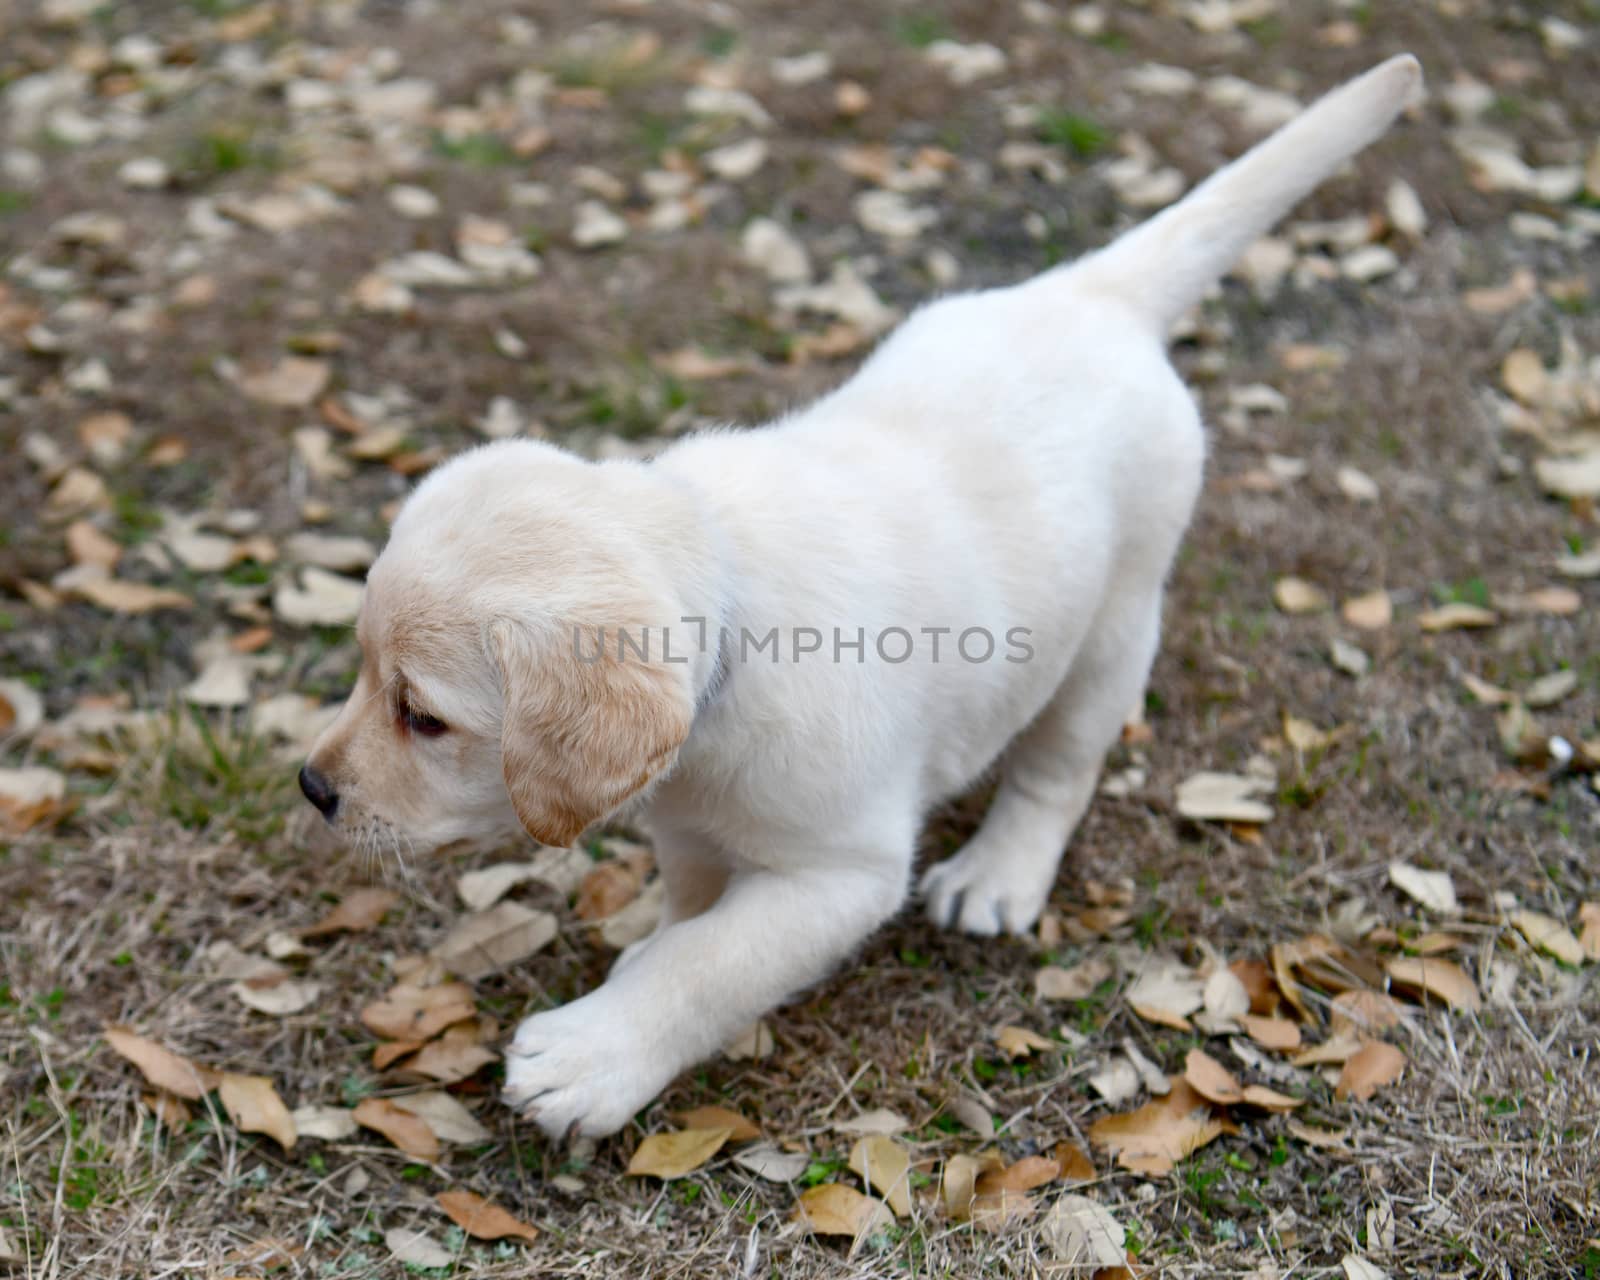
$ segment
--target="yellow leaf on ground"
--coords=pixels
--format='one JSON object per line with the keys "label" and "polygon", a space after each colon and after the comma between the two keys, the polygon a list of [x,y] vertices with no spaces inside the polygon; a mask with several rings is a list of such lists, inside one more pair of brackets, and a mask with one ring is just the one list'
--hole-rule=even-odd
{"label": "yellow leaf on ground", "polygon": [[106,1027],[103,1034],[110,1047],[138,1068],[149,1083],[182,1099],[197,1100],[218,1087],[221,1077],[219,1073],[195,1063],[119,1025]]}
{"label": "yellow leaf on ground", "polygon": [[245,1132],[261,1132],[272,1138],[286,1151],[293,1150],[297,1140],[296,1129],[290,1112],[277,1093],[270,1078],[262,1076],[224,1073],[217,1088],[222,1105],[239,1129]]}
{"label": "yellow leaf on ground", "polygon": [[402,1152],[415,1158],[431,1162],[438,1160],[441,1150],[439,1138],[425,1120],[397,1106],[389,1099],[370,1097],[364,1099],[353,1109],[352,1117],[360,1126],[379,1132]]}
{"label": "yellow leaf on ground", "polygon": [[476,1008],[471,989],[461,982],[448,982],[426,987],[398,984],[377,1001],[365,1007],[360,1014],[361,1023],[376,1034],[387,1039],[403,1041],[427,1041],[453,1024],[475,1016]]}
{"label": "yellow leaf on ground", "polygon": [[1029,1056],[1034,1052],[1058,1047],[1056,1042],[1027,1028],[1009,1025],[1000,1028],[995,1037],[997,1047],[1008,1062]]}
{"label": "yellow leaf on ground", "polygon": [[1385,966],[1391,981],[1403,987],[1425,991],[1454,1008],[1471,1011],[1481,1007],[1481,1000],[1475,984],[1468,974],[1453,962],[1435,957],[1399,956],[1390,959]]}
{"label": "yellow leaf on ground", "polygon": [[792,1217],[818,1235],[840,1235],[856,1239],[893,1225],[893,1215],[883,1203],[842,1184],[826,1183],[811,1188],[802,1194]]}
{"label": "yellow leaf on ground", "polygon": [[1532,946],[1549,954],[1563,963],[1575,967],[1581,966],[1585,958],[1584,949],[1579,940],[1563,923],[1545,914],[1522,908],[1511,915],[1510,921]]}
{"label": "yellow leaf on ground", "polygon": [[1299,1026],[1289,1019],[1248,1014],[1239,1019],[1248,1037],[1263,1047],[1281,1052],[1289,1052],[1299,1048],[1302,1038]]}
{"label": "yellow leaf on ground", "polygon": [[652,1134],[643,1140],[628,1164],[626,1174],[632,1176],[650,1176],[666,1180],[679,1178],[701,1167],[715,1155],[731,1137],[732,1130],[725,1126],[711,1129],[686,1129],[675,1132]]}
{"label": "yellow leaf on ground", "polygon": [[538,1236],[537,1229],[521,1221],[502,1208],[467,1190],[452,1190],[439,1193],[435,1200],[448,1216],[469,1236],[483,1240],[496,1240],[513,1237],[532,1243]]}
{"label": "yellow leaf on ground", "polygon": [[1379,1041],[1371,1041],[1364,1045],[1345,1062],[1335,1088],[1335,1096],[1341,1098],[1352,1097],[1363,1101],[1371,1098],[1378,1088],[1394,1083],[1400,1076],[1406,1064],[1406,1055],[1395,1046]]}
{"label": "yellow leaf on ground", "polygon": [[386,889],[369,887],[357,889],[344,896],[335,908],[315,924],[302,930],[301,937],[317,937],[339,932],[361,932],[370,930],[380,923],[384,915],[401,901],[398,894]]}
{"label": "yellow leaf on ground", "polygon": [[1203,1098],[1220,1105],[1230,1105],[1240,1100],[1243,1094],[1238,1080],[1212,1057],[1199,1049],[1191,1049],[1186,1056],[1184,1078]]}
{"label": "yellow leaf on ground", "polygon": [[858,1140],[851,1149],[848,1166],[871,1187],[879,1192],[898,1218],[908,1215],[911,1209],[909,1177],[911,1161],[909,1152],[892,1138],[884,1135],[869,1135]]}
{"label": "yellow leaf on ground", "polygon": [[1293,576],[1286,576],[1273,583],[1273,600],[1281,611],[1292,615],[1303,614],[1320,611],[1327,607],[1328,599],[1323,591],[1304,579]]}
{"label": "yellow leaf on ground", "polygon": [[1376,631],[1388,627],[1393,620],[1393,606],[1391,598],[1386,591],[1380,590],[1347,599],[1341,607],[1341,615],[1348,624],[1361,630]]}
{"label": "yellow leaf on ground", "polygon": [[1015,1224],[1032,1217],[1037,1210],[1037,1202],[1025,1193],[1002,1190],[975,1196],[970,1207],[971,1220],[975,1228],[991,1233],[1000,1233]]}
{"label": "yellow leaf on ground", "polygon": [[725,1128],[729,1130],[729,1141],[738,1142],[752,1140],[761,1136],[761,1130],[756,1124],[744,1116],[730,1109],[719,1106],[703,1106],[673,1114],[674,1121],[685,1129],[711,1129]]}
{"label": "yellow leaf on ground", "polygon": [[1180,1160],[1219,1136],[1224,1130],[1223,1122],[1213,1112],[1210,1104],[1181,1077],[1174,1077],[1168,1096],[1151,1101],[1133,1112],[1100,1118],[1088,1130],[1091,1141],[1115,1154],[1120,1166],[1148,1176],[1164,1176]]}
{"label": "yellow leaf on ground", "polygon": [[1496,625],[1499,616],[1492,610],[1463,602],[1452,602],[1419,615],[1417,621],[1424,632],[1438,632],[1463,629],[1477,629]]}

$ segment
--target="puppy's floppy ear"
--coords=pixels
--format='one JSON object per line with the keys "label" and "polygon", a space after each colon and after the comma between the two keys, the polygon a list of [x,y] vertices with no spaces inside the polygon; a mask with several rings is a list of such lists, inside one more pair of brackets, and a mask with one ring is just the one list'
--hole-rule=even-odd
{"label": "puppy's floppy ear", "polygon": [[615,652],[593,655],[594,634],[584,638],[583,649],[553,637],[542,644],[519,624],[502,621],[490,628],[490,646],[500,671],[504,709],[501,746],[504,780],[517,816],[529,833],[544,845],[569,846],[589,825],[607,816],[672,763],[693,719],[693,701],[681,673],[685,669],[637,659],[623,661]]}

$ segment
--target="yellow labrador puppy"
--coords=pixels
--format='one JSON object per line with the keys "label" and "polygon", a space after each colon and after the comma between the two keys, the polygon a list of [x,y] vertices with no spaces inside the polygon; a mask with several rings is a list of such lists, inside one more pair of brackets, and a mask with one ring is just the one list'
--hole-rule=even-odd
{"label": "yellow labrador puppy", "polygon": [[935,921],[979,934],[1027,930],[1043,908],[1066,843],[1089,802],[1103,755],[1140,693],[1156,648],[1164,581],[1200,487],[1206,443],[1195,404],[1165,356],[1165,333],[1242,251],[1325,176],[1382,133],[1421,85],[1417,61],[1403,55],[1338,89],[1175,205],[1099,252],[1020,285],[945,298],[917,312],[844,386],[805,411],[759,431],[703,433],[648,462],[589,463],[545,444],[507,441],[469,452],[427,477],[404,507],[370,576],[358,626],[364,664],[348,704],[316,745],[300,778],[308,799],[354,843],[421,848],[521,827],[543,843],[564,845],[632,799],[653,840],[666,891],[665,918],[593,994],[522,1022],[508,1058],[507,1097],[551,1134],[614,1132],[679,1073],[846,957],[906,899],[920,822],[930,807],[997,767],[1000,787],[984,823],[962,851],[925,874],[921,891]]}

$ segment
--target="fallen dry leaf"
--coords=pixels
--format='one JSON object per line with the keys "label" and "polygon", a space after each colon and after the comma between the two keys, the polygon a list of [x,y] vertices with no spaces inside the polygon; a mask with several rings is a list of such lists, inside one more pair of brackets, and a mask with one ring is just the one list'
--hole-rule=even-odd
{"label": "fallen dry leaf", "polygon": [[1515,695],[1508,690],[1496,686],[1470,673],[1464,673],[1460,680],[1478,703],[1491,706],[1504,706],[1515,700]]}
{"label": "fallen dry leaf", "polygon": [[340,932],[361,932],[371,930],[379,924],[385,914],[400,902],[399,895],[390,890],[370,887],[355,890],[344,896],[335,908],[315,924],[300,931],[302,937],[318,937]]}
{"label": "fallen dry leaf", "polygon": [[681,1177],[701,1167],[715,1155],[731,1137],[733,1131],[727,1127],[709,1129],[686,1129],[669,1133],[652,1134],[644,1139],[630,1160],[625,1173],[630,1176],[648,1176],[669,1180]]}
{"label": "fallen dry leaf", "polygon": [[451,1025],[475,1016],[476,1008],[471,989],[461,982],[450,982],[428,987],[418,987],[405,983],[398,984],[377,1001],[365,1007],[360,1014],[361,1023],[376,1034],[389,1040],[425,1042]]}
{"label": "fallen dry leaf", "polygon": [[1495,625],[1500,620],[1493,610],[1463,602],[1452,602],[1418,615],[1417,621],[1423,631],[1432,633],[1462,629],[1478,629]]}
{"label": "fallen dry leaf", "polygon": [[1582,925],[1580,943],[1587,958],[1591,960],[1600,960],[1600,903],[1586,902],[1580,905],[1578,917]]}
{"label": "fallen dry leaf", "polygon": [[1348,1130],[1340,1129],[1331,1129],[1309,1125],[1291,1118],[1286,1125],[1288,1135],[1310,1146],[1323,1149],[1344,1146]]}
{"label": "fallen dry leaf", "polygon": [[895,1218],[883,1203],[842,1184],[826,1183],[810,1188],[801,1195],[791,1220],[805,1224],[813,1232],[820,1235],[839,1235],[857,1239],[892,1226]]}
{"label": "fallen dry leaf", "polygon": [[729,1142],[743,1142],[759,1138],[762,1132],[756,1124],[741,1114],[721,1106],[704,1106],[673,1114],[673,1121],[686,1129],[701,1129],[710,1130],[725,1128],[729,1131]]}
{"label": "fallen dry leaf", "polygon": [[352,1117],[357,1124],[380,1133],[402,1152],[414,1158],[431,1162],[436,1161],[442,1153],[439,1138],[423,1118],[399,1107],[390,1099],[370,1097],[361,1100],[353,1110]]}
{"label": "fallen dry leaf", "polygon": [[1305,1100],[1281,1093],[1259,1084],[1251,1084],[1244,1087],[1241,1094],[1241,1102],[1275,1113],[1287,1112],[1302,1106]]}
{"label": "fallen dry leaf", "polygon": [[171,1094],[163,1092],[141,1094],[141,1101],[155,1116],[164,1128],[173,1133],[181,1133],[193,1119],[193,1111],[184,1100]]}
{"label": "fallen dry leaf", "polygon": [[73,583],[72,594],[104,610],[125,615],[136,615],[166,609],[187,609],[193,606],[193,600],[181,592],[142,583],[109,578],[86,578]]}
{"label": "fallen dry leaf", "polygon": [[1184,1078],[1195,1091],[1207,1100],[1220,1105],[1230,1105],[1240,1100],[1243,1094],[1238,1080],[1212,1057],[1199,1049],[1191,1049],[1186,1056]]}
{"label": "fallen dry leaf", "polygon": [[[1091,1198],[1083,1195],[1070,1194],[1059,1197],[1052,1205],[1042,1225],[1042,1230],[1058,1262],[1070,1268],[1072,1274],[1091,1268],[1120,1268],[1126,1261],[1126,1232],[1107,1208]],[[1105,1272],[1095,1272],[1097,1278]]]}
{"label": "fallen dry leaf", "polygon": [[528,1242],[534,1241],[539,1234],[537,1229],[521,1221],[502,1208],[467,1190],[451,1190],[438,1193],[436,1201],[453,1222],[471,1237],[483,1240],[498,1240],[508,1238],[518,1238]]}
{"label": "fallen dry leaf", "polygon": [[420,1093],[397,1096],[391,1100],[395,1106],[423,1120],[441,1141],[470,1145],[490,1141],[493,1135],[462,1102],[451,1094],[437,1090],[428,1090]]}
{"label": "fallen dry leaf", "polygon": [[810,1157],[804,1152],[788,1152],[766,1143],[761,1143],[732,1153],[731,1158],[734,1163],[767,1181],[787,1183],[798,1179],[810,1165]]}
{"label": "fallen dry leaf", "polygon": [[198,1100],[219,1086],[221,1074],[201,1066],[119,1025],[105,1027],[103,1034],[111,1048],[136,1066],[151,1085],[181,1098]]}
{"label": "fallen dry leaf", "polygon": [[978,1157],[967,1153],[958,1153],[947,1158],[942,1169],[940,1188],[941,1201],[947,1215],[958,1222],[969,1219],[972,1201],[976,1193],[976,1180],[985,1168],[985,1162]]}
{"label": "fallen dry leaf", "polygon": [[1406,1064],[1406,1055],[1395,1046],[1379,1041],[1370,1041],[1345,1061],[1335,1088],[1335,1095],[1339,1098],[1353,1097],[1362,1101],[1370,1099],[1378,1088],[1391,1084],[1398,1080]]}
{"label": "fallen dry leaf", "polygon": [[1182,1030],[1190,1030],[1188,1016],[1203,1006],[1203,983],[1191,970],[1176,961],[1164,961],[1153,964],[1134,981],[1125,992],[1126,1001],[1136,1014],[1148,1021]]}
{"label": "fallen dry leaf", "polygon": [[1114,974],[1110,961],[1100,957],[1096,957],[1069,968],[1046,966],[1035,972],[1034,985],[1036,995],[1043,1000],[1079,1000],[1089,998],[1098,987]]}
{"label": "fallen dry leaf", "polygon": [[1362,990],[1354,990],[1341,993],[1332,1000],[1330,1019],[1330,1034],[1336,1038],[1344,1035],[1367,1036],[1382,1032],[1400,1024],[1405,1016],[1405,1009],[1395,999],[1381,992]]}
{"label": "fallen dry leaf", "polygon": [[456,1255],[425,1233],[416,1229],[396,1228],[385,1232],[384,1241],[391,1254],[397,1261],[411,1266],[429,1269],[451,1267],[456,1261]]}
{"label": "fallen dry leaf", "polygon": [[1101,1118],[1089,1127],[1090,1141],[1116,1155],[1120,1166],[1148,1176],[1164,1176],[1180,1160],[1219,1136],[1226,1129],[1222,1120],[1215,1115],[1208,1101],[1180,1077],[1174,1077],[1169,1095],[1145,1104],[1133,1112]]}
{"label": "fallen dry leaf", "polygon": [[1387,868],[1390,882],[1420,904],[1436,914],[1450,916],[1458,914],[1459,906],[1452,879],[1445,871],[1428,871],[1400,861],[1392,861]]}
{"label": "fallen dry leaf", "polygon": [[1280,1052],[1288,1052],[1299,1048],[1302,1038],[1299,1025],[1288,1019],[1250,1014],[1241,1016],[1240,1022],[1250,1039],[1265,1048]]}
{"label": "fallen dry leaf", "polygon": [[581,884],[573,912],[579,919],[590,922],[602,920],[623,909],[638,896],[643,884],[644,874],[640,868],[625,861],[618,860],[603,863],[588,873]]}
{"label": "fallen dry leaf", "polygon": [[1328,599],[1325,593],[1306,580],[1293,576],[1286,576],[1273,583],[1273,599],[1279,609],[1288,614],[1297,615],[1321,611],[1327,608]]}
{"label": "fallen dry leaf", "polygon": [[849,1119],[835,1123],[832,1127],[836,1132],[848,1135],[867,1135],[872,1134],[891,1135],[906,1131],[911,1127],[907,1119],[892,1110],[880,1108],[867,1111]]}
{"label": "fallen dry leaf", "polygon": [[1258,959],[1239,959],[1230,963],[1228,969],[1238,978],[1250,997],[1250,1013],[1254,1015],[1269,1015],[1275,1013],[1282,1001],[1269,965]]}
{"label": "fallen dry leaf", "polygon": [[1092,1160],[1078,1145],[1070,1141],[1064,1140],[1056,1144],[1053,1155],[1060,1170],[1060,1179],[1069,1182],[1082,1182],[1093,1181],[1097,1176]]}
{"label": "fallen dry leaf", "polygon": [[1033,1053],[1058,1047],[1056,1042],[1027,1028],[1011,1025],[1000,1028],[995,1037],[996,1046],[1008,1062],[1028,1057]]}
{"label": "fallen dry leaf", "polygon": [[1332,1036],[1322,1043],[1310,1046],[1290,1058],[1291,1065],[1298,1067],[1343,1064],[1363,1047],[1366,1041],[1354,1032],[1348,1031]]}
{"label": "fallen dry leaf", "polygon": [[1397,956],[1387,962],[1385,969],[1391,980],[1402,987],[1424,991],[1442,1000],[1453,1008],[1471,1011],[1481,1008],[1481,1000],[1475,984],[1468,974],[1453,962],[1435,957]]}
{"label": "fallen dry leaf", "polygon": [[906,1217],[911,1210],[909,1173],[911,1165],[910,1153],[892,1138],[885,1135],[869,1135],[859,1139],[852,1148],[849,1158],[849,1167],[871,1187],[879,1192],[897,1217]]}
{"label": "fallen dry leaf", "polygon": [[723,1056],[732,1061],[759,1060],[766,1058],[774,1051],[775,1043],[770,1027],[763,1021],[758,1021],[737,1036],[721,1049]]}
{"label": "fallen dry leaf", "polygon": [[553,940],[558,932],[558,923],[551,913],[531,909],[511,901],[502,901],[488,911],[468,916],[458,923],[430,953],[451,972],[464,979],[473,980],[501,970],[537,952]]}
{"label": "fallen dry leaf", "polygon": [[1520,908],[1510,916],[1510,922],[1523,936],[1532,947],[1547,953],[1559,961],[1573,967],[1582,966],[1585,956],[1584,949],[1579,940],[1563,923],[1546,914]]}
{"label": "fallen dry leaf", "polygon": [[243,374],[238,379],[239,389],[250,398],[272,406],[288,408],[303,408],[312,404],[327,386],[331,376],[331,367],[327,361],[297,356],[286,356],[269,368]]}
{"label": "fallen dry leaf", "polygon": [[0,768],[0,833],[20,834],[33,828],[59,820],[66,811],[65,800],[67,788],[65,775],[56,770],[40,766],[31,766],[17,769]]}
{"label": "fallen dry leaf", "polygon": [[1177,787],[1176,806],[1180,815],[1192,819],[1254,824],[1269,822],[1274,816],[1273,807],[1256,797],[1261,793],[1275,790],[1271,781],[1262,778],[1215,772],[1201,772],[1186,779]]}
{"label": "fallen dry leaf", "polygon": [[482,1035],[476,1022],[464,1022],[453,1025],[438,1039],[426,1044],[404,1064],[404,1070],[447,1084],[466,1079],[484,1066],[497,1060],[498,1055],[482,1043]]}
{"label": "fallen dry leaf", "polygon": [[218,1086],[220,1101],[234,1123],[241,1131],[263,1133],[272,1138],[286,1151],[294,1150],[297,1134],[291,1114],[277,1093],[269,1077],[224,1072]]}
{"label": "fallen dry leaf", "polygon": [[314,981],[283,979],[263,984],[250,981],[234,982],[230,989],[237,999],[251,1009],[271,1016],[282,1017],[301,1012],[310,1007],[321,997],[321,985]]}
{"label": "fallen dry leaf", "polygon": [[975,1189],[979,1196],[991,1195],[999,1192],[1025,1193],[1056,1180],[1062,1173],[1061,1164],[1054,1158],[1036,1155],[1022,1158],[1007,1166],[987,1170],[978,1177]]}
{"label": "fallen dry leaf", "polygon": [[358,1129],[350,1108],[316,1105],[307,1105],[295,1109],[291,1114],[299,1138],[327,1141],[344,1141],[354,1136]]}
{"label": "fallen dry leaf", "polygon": [[1393,617],[1393,606],[1391,598],[1386,591],[1380,590],[1346,600],[1341,607],[1341,617],[1350,625],[1359,629],[1371,631],[1382,630],[1391,624]]}

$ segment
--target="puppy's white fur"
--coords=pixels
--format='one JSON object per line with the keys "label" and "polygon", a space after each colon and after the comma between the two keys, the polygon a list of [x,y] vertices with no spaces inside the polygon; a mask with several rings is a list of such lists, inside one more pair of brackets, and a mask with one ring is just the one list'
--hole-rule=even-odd
{"label": "puppy's white fur", "polygon": [[[1163,582],[1201,485],[1204,439],[1196,407],[1165,356],[1165,330],[1253,240],[1324,176],[1383,131],[1419,85],[1418,65],[1402,56],[1347,84],[1173,207],[1097,254],[1018,286],[947,298],[916,313],[842,389],[767,430],[699,435],[649,463],[587,464],[544,444],[506,443],[468,453],[426,479],[404,509],[370,578],[360,626],[365,661],[356,693],[311,756],[341,797],[334,823],[361,840],[431,845],[521,824],[544,840],[568,840],[636,795],[667,886],[666,917],[593,994],[521,1024],[508,1063],[508,1096],[549,1132],[614,1132],[679,1072],[840,961],[905,900],[922,815],[999,762],[999,793],[966,848],[925,875],[922,890],[934,919],[981,935],[1029,928],[1043,907],[1067,840],[1089,802],[1103,754],[1141,693],[1157,643]],[[615,653],[618,631],[652,636],[651,661]],[[437,717],[449,729],[430,738],[406,731],[406,714]],[[821,633],[822,650],[795,658],[793,648],[802,628]],[[751,649],[776,626],[782,653]],[[689,662],[662,662],[662,632]],[[591,663],[598,628],[610,654]]]}

